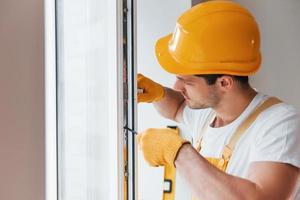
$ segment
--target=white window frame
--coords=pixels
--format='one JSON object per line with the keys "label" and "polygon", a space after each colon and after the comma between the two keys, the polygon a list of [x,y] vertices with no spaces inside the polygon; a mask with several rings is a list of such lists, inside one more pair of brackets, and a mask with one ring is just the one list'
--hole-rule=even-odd
{"label": "white window frame", "polygon": [[44,26],[45,42],[45,106],[45,155],[45,168],[46,175],[45,182],[45,200],[57,200],[57,136],[56,99],[56,43],[55,14],[55,1],[51,0],[44,0],[44,20],[45,28]]}
{"label": "white window frame", "polygon": [[[114,157],[118,158],[109,160],[109,165],[114,168],[111,172],[108,182],[110,185],[110,191],[109,191],[111,200],[120,199],[124,199],[123,183],[124,179],[124,169],[123,146],[124,142],[123,111],[123,103],[118,99],[123,99],[123,85],[121,81],[123,80],[123,69],[119,66],[123,66],[123,4],[122,0],[115,1],[109,1],[109,6],[108,10],[110,17],[110,25],[108,29],[110,35],[115,36],[110,38],[109,44],[114,44],[112,48],[109,49],[109,65],[115,67],[109,68],[110,80],[113,80],[109,86],[110,95],[109,94],[111,111],[109,117],[109,128],[110,132],[115,134],[109,134],[109,147],[110,157]],[[57,134],[58,130],[57,115],[57,72],[56,68],[57,66],[56,27],[56,0],[44,0],[45,26],[45,105],[46,109],[45,116],[46,120],[45,131],[46,134],[45,139],[46,148],[45,153],[46,170],[45,197],[46,200],[58,200],[58,169]],[[130,199],[137,199],[137,192],[128,191]],[[132,185],[131,180],[128,185]],[[133,100],[136,102],[136,96]],[[117,73],[117,77],[113,75]],[[138,180],[136,176],[134,180]],[[118,122],[116,126],[116,121]]]}

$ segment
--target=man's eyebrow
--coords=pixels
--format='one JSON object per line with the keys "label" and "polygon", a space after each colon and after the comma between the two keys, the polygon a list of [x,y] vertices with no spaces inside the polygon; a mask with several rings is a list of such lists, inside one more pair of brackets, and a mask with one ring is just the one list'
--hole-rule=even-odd
{"label": "man's eyebrow", "polygon": [[183,78],[176,76],[176,78],[182,81],[185,81]]}
{"label": "man's eyebrow", "polygon": [[177,79],[182,81],[185,82],[194,82],[189,78],[184,78],[176,76]]}

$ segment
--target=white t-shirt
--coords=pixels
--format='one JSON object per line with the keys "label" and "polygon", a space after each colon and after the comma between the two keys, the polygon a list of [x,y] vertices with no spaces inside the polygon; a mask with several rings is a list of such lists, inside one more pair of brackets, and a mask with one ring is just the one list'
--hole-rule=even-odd
{"label": "white t-shirt", "polygon": [[[251,162],[260,161],[271,161],[275,162],[288,163],[297,167],[300,168],[300,142],[299,115],[296,109],[290,105],[283,103],[279,103],[262,112],[253,123],[240,138],[236,145],[226,171],[229,174],[241,177],[246,178],[248,169]],[[205,157],[209,157],[220,158],[222,153],[223,148],[229,141],[235,130],[244,119],[262,102],[268,98],[268,96],[260,93],[258,93],[241,115],[233,122],[225,126],[217,128],[207,127],[205,135],[204,133],[200,154]],[[191,134],[192,142],[196,142],[200,137],[202,129],[209,117],[213,109],[191,109],[186,107],[183,112],[184,123]]]}

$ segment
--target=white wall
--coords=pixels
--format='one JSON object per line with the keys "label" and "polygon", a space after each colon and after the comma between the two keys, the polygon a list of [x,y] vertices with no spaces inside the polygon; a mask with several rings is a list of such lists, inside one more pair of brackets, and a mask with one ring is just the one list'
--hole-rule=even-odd
{"label": "white wall", "polygon": [[262,52],[263,60],[261,68],[258,74],[251,78],[251,84],[261,91],[268,94],[277,96],[300,109],[300,96],[299,92],[300,80],[300,37],[299,39],[300,31],[300,0],[289,0],[285,1],[279,0],[250,0],[252,1],[244,0],[236,0],[250,10],[256,18],[260,27],[262,42]]}
{"label": "white wall", "polygon": [[45,174],[44,165],[45,161],[44,138],[44,58],[43,5],[43,1],[35,0],[20,1],[16,0],[1,0],[0,7],[0,103],[0,158],[1,162],[0,167],[0,199],[7,200],[40,200],[44,199],[45,189]]}
{"label": "white wall", "polygon": [[[261,30],[263,63],[261,69],[258,74],[250,78],[252,85],[262,92],[280,97],[282,99],[300,108],[300,96],[299,92],[300,80],[300,41],[299,37],[300,33],[300,0],[290,0],[286,1],[278,0],[251,0],[237,0],[251,11],[252,11],[258,22]],[[162,69],[157,62],[154,53],[154,46],[157,39],[173,31],[177,17],[186,9],[190,8],[190,3],[186,1],[145,1],[138,1],[138,71],[167,86],[172,86],[175,79],[173,75],[169,74]],[[146,200],[161,199],[162,189],[162,168],[153,168],[148,166],[144,161],[140,152],[139,159],[139,195],[141,199]],[[139,104],[138,119],[140,131],[150,127],[159,127],[174,123],[164,119],[157,114],[151,104]],[[179,191],[178,186],[176,194],[179,200],[183,200],[187,199],[190,191],[184,186],[180,179],[180,187],[184,187]],[[186,194],[185,198],[183,194]]]}

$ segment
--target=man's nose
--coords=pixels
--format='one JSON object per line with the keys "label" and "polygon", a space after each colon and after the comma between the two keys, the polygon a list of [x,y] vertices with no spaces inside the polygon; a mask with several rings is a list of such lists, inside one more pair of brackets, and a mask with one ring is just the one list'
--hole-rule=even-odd
{"label": "man's nose", "polygon": [[180,92],[181,91],[183,91],[184,87],[184,85],[182,81],[177,79],[175,82],[175,85],[174,83],[173,89]]}

